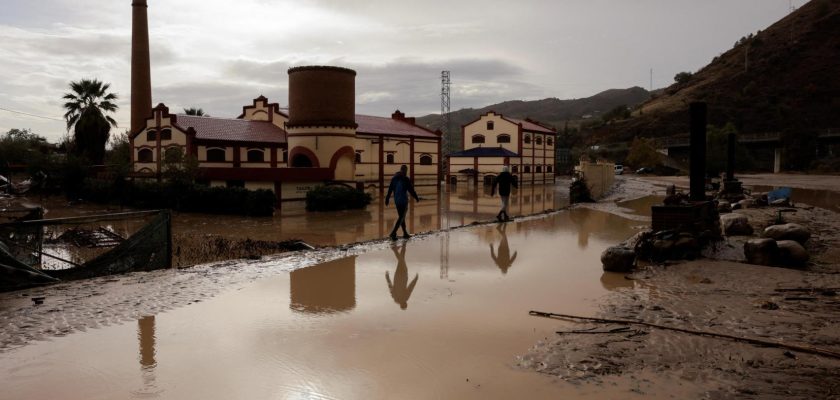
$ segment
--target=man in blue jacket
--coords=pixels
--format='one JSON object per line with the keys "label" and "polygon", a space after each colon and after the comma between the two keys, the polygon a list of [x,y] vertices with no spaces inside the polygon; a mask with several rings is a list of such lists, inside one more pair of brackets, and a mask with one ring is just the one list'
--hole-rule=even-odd
{"label": "man in blue jacket", "polygon": [[385,205],[388,206],[392,192],[394,195],[394,201],[398,214],[398,218],[389,236],[392,241],[397,239],[396,235],[398,228],[402,228],[404,238],[409,238],[410,236],[406,228],[405,219],[409,200],[408,196],[409,192],[419,203],[419,198],[414,190],[411,180],[407,175],[408,168],[403,164],[399,170],[393,177],[390,183],[388,191],[385,198]]}

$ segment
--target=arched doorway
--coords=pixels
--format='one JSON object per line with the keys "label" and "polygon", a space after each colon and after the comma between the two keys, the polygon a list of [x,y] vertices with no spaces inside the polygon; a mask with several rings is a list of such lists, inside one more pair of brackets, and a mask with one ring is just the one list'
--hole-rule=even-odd
{"label": "arched doorway", "polygon": [[299,168],[308,168],[313,166],[312,160],[308,156],[304,154],[298,153],[293,156],[291,166]]}

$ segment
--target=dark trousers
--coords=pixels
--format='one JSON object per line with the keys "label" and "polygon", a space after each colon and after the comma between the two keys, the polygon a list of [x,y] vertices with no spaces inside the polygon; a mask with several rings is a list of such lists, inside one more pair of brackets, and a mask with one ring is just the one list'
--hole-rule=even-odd
{"label": "dark trousers", "polygon": [[405,218],[407,211],[408,206],[406,203],[405,205],[395,204],[398,214],[398,218],[392,230],[390,235],[396,235],[398,228],[402,228],[404,234],[408,234],[405,222]]}

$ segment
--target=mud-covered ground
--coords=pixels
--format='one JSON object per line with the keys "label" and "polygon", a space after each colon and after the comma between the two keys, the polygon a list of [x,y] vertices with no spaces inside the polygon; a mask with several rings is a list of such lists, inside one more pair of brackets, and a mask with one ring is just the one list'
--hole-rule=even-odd
{"label": "mud-covered ground", "polygon": [[[599,318],[643,321],[661,325],[824,349],[840,353],[840,231],[840,214],[798,203],[795,212],[782,213],[786,222],[796,222],[811,228],[812,236],[806,246],[812,257],[811,265],[805,271],[750,265],[733,261],[705,259],[667,265],[650,265],[624,277],[628,284],[603,298]],[[802,353],[782,348],[756,346],[752,344],[645,327],[558,321],[558,334],[541,341],[519,359],[518,365],[580,385],[609,385],[617,378],[636,380],[635,393],[658,397],[670,397],[660,389],[662,381],[676,381],[690,388],[701,398],[724,399],[780,399],[801,398],[840,399],[840,359]],[[746,237],[728,239],[706,255],[737,261],[744,260],[742,248]],[[756,208],[736,211],[747,215],[757,234],[774,221],[778,213],[778,208]],[[639,187],[642,195],[661,187],[661,183],[632,177],[625,180],[633,183],[615,191],[627,198]],[[592,206],[610,212],[627,213],[612,200]],[[560,313],[564,310],[539,310]]]}

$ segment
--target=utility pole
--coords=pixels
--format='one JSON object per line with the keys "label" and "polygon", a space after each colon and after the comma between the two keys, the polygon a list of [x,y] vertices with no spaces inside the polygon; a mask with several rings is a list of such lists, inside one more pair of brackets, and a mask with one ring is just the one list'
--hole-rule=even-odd
{"label": "utility pole", "polygon": [[649,91],[653,91],[653,70],[651,67],[650,72],[650,80]]}

